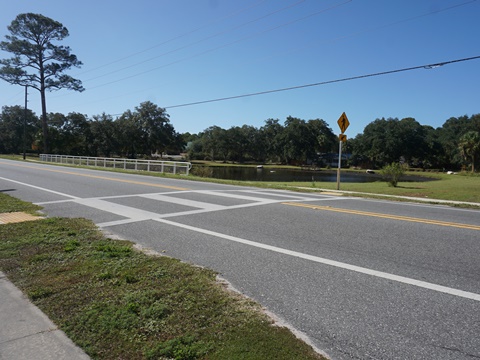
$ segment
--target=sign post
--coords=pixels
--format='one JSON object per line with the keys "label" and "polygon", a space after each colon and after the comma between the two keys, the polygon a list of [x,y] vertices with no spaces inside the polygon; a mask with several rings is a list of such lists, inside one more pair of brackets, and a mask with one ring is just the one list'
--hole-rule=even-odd
{"label": "sign post", "polygon": [[337,184],[336,189],[339,190],[340,188],[340,171],[341,167],[342,149],[342,144],[347,138],[345,134],[344,136],[344,133],[350,124],[346,115],[344,111],[337,122],[341,131],[341,133],[339,136],[339,155],[338,159],[337,180]]}

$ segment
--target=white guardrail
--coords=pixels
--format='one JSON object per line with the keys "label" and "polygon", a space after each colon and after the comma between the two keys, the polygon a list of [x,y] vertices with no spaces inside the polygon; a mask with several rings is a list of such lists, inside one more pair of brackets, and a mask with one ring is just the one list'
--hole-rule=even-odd
{"label": "white guardrail", "polygon": [[146,171],[166,173],[185,175],[188,175],[192,165],[190,162],[165,161],[153,160],[143,160],[119,158],[86,157],[82,156],[55,155],[48,154],[40,154],[40,161],[73,165],[92,166],[94,167],[115,168],[127,170]]}

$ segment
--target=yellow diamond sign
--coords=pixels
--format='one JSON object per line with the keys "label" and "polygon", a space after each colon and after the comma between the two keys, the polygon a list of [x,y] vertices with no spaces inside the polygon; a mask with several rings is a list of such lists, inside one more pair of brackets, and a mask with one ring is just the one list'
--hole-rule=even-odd
{"label": "yellow diamond sign", "polygon": [[339,126],[342,133],[342,134],[345,132],[349,125],[350,124],[346,115],[344,111],[338,120],[337,123]]}

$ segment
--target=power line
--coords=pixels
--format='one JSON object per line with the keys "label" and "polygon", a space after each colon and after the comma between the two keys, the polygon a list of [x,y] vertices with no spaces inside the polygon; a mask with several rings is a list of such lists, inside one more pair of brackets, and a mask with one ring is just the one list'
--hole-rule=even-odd
{"label": "power line", "polygon": [[[403,19],[393,22],[370,28],[368,28],[352,33],[325,40],[321,42],[312,42],[308,45],[275,55],[268,56],[261,59],[264,61],[270,58],[274,58],[280,56],[288,55],[302,51],[310,47],[315,47],[321,45],[328,43],[332,43],[340,41],[368,33],[378,31],[382,29],[398,25],[404,23],[420,19],[421,18],[440,13],[452,10],[456,8],[471,4],[479,0],[468,0],[464,2],[459,4],[455,4],[450,6],[418,15],[408,18]],[[311,43],[315,44],[312,46]]]}
{"label": "power line", "polygon": [[80,73],[78,74],[83,74],[97,70],[111,65],[122,61],[132,57],[149,51],[160,46],[164,45],[173,41],[194,33],[210,26],[220,21],[233,17],[259,5],[265,2],[267,0],[260,0],[260,1],[225,16],[214,20],[206,24],[192,30],[186,32],[164,41],[156,44],[148,48],[136,52],[121,58],[112,61],[108,63],[104,64],[92,69]]}
{"label": "power line", "polygon": [[[252,35],[247,36],[228,43],[217,46],[192,55],[184,58],[178,59],[166,64],[125,77],[88,88],[90,89],[94,89],[126,80],[157,70],[183,62],[218,50],[263,34],[267,32],[272,31],[284,26],[290,25],[293,23],[304,20],[311,17],[345,4],[352,1],[350,0],[346,0],[346,1],[325,9],[313,13],[301,18],[288,22]],[[369,29],[334,39],[334,41],[337,41],[364,33],[379,30],[383,28],[418,19],[427,16],[454,9],[477,1],[478,0],[467,0],[465,2],[423,14],[384,25],[371,29]],[[67,96],[71,94],[65,94],[56,97]],[[299,3],[295,3],[289,6],[296,6]],[[103,75],[97,76],[102,78]]]}
{"label": "power line", "polygon": [[18,97],[22,94],[23,94],[24,90],[23,89],[11,97],[6,100],[5,103],[10,104],[16,103],[20,100],[18,99],[23,99],[23,95],[22,97]]}
{"label": "power line", "polygon": [[[264,19],[291,8],[299,5],[306,0],[301,0],[295,3],[294,3],[282,8],[275,11],[233,27],[216,33],[203,38],[197,41],[190,43],[168,51],[153,57],[147,59],[119,69],[93,77],[84,81],[90,81],[129,69],[145,63],[185,49],[201,43],[214,38],[228,33],[241,28],[245,26]],[[181,35],[169,40],[164,42],[156,46],[165,44],[173,40],[185,36]]]}
{"label": "power line", "polygon": [[[297,19],[287,23],[263,31],[263,32],[254,34],[214,48],[209,49],[182,59],[175,60],[171,62],[133,75],[95,86],[88,89],[93,89],[115,83],[145,74],[158,69],[167,67],[217,50],[248,39],[252,37],[257,36],[266,32],[274,30],[281,26],[285,26],[290,24],[318,14],[318,11],[303,18]],[[338,41],[365,33],[379,30],[383,28],[400,24],[405,22],[414,20],[431,15],[447,11],[473,3],[477,2],[479,0],[464,0],[464,2],[440,9],[391,23],[368,29],[337,38],[331,40]],[[284,91],[289,90],[289,87],[284,90],[283,89],[268,91],[269,92]],[[191,104],[184,104],[180,105],[175,105],[170,107],[176,107],[187,106]],[[222,99],[207,100],[206,102],[221,101]],[[318,84],[304,85],[302,87],[321,85],[321,83]],[[335,5],[334,7],[342,5],[352,0],[347,0],[346,2]],[[241,95],[238,97],[254,96],[249,94]],[[351,80],[349,79],[341,79],[331,82]],[[68,96],[71,94],[66,94],[64,95],[54,96],[56,97]],[[331,10],[329,8],[321,10],[320,12]],[[138,92],[144,91],[149,89],[145,89]],[[96,101],[99,102],[107,99]],[[372,74],[368,76],[376,76]]]}
{"label": "power line", "polygon": [[211,48],[185,58],[180,59],[169,63],[125,77],[105,83],[95,86],[88,88],[90,89],[94,89],[108,85],[126,80],[149,73],[153,71],[185,61],[208,53],[216,51],[220,49],[264,34],[278,29],[287,26],[291,25],[309,18],[334,9],[338,7],[347,4],[353,0],[346,0],[336,4],[324,9],[315,12],[303,17],[278,25],[253,34],[244,37],[228,43],[220,45],[214,48]]}
{"label": "power line", "polygon": [[446,65],[461,62],[480,59],[480,56],[453,60],[437,63],[416,66],[412,67],[393,70],[357,76],[333,80],[301,85],[277,89],[245,94],[227,97],[212,99],[164,107],[168,109],[197,105],[208,103],[230,100],[235,99],[255,96],[273,93],[293,90],[310,87],[342,82],[390,74],[420,69],[432,69]]}

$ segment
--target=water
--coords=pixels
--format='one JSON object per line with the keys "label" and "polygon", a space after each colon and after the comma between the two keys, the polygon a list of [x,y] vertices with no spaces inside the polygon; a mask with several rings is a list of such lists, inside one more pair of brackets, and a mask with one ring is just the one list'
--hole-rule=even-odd
{"label": "water", "polygon": [[[337,177],[336,170],[320,170],[316,171],[291,169],[260,168],[248,167],[232,167],[227,166],[223,167],[211,167],[213,173],[212,178],[246,181],[260,181],[283,182],[310,182],[314,181],[323,182],[337,182]],[[341,173],[341,182],[374,182],[382,178],[377,174],[355,173],[351,172],[345,173]]]}

